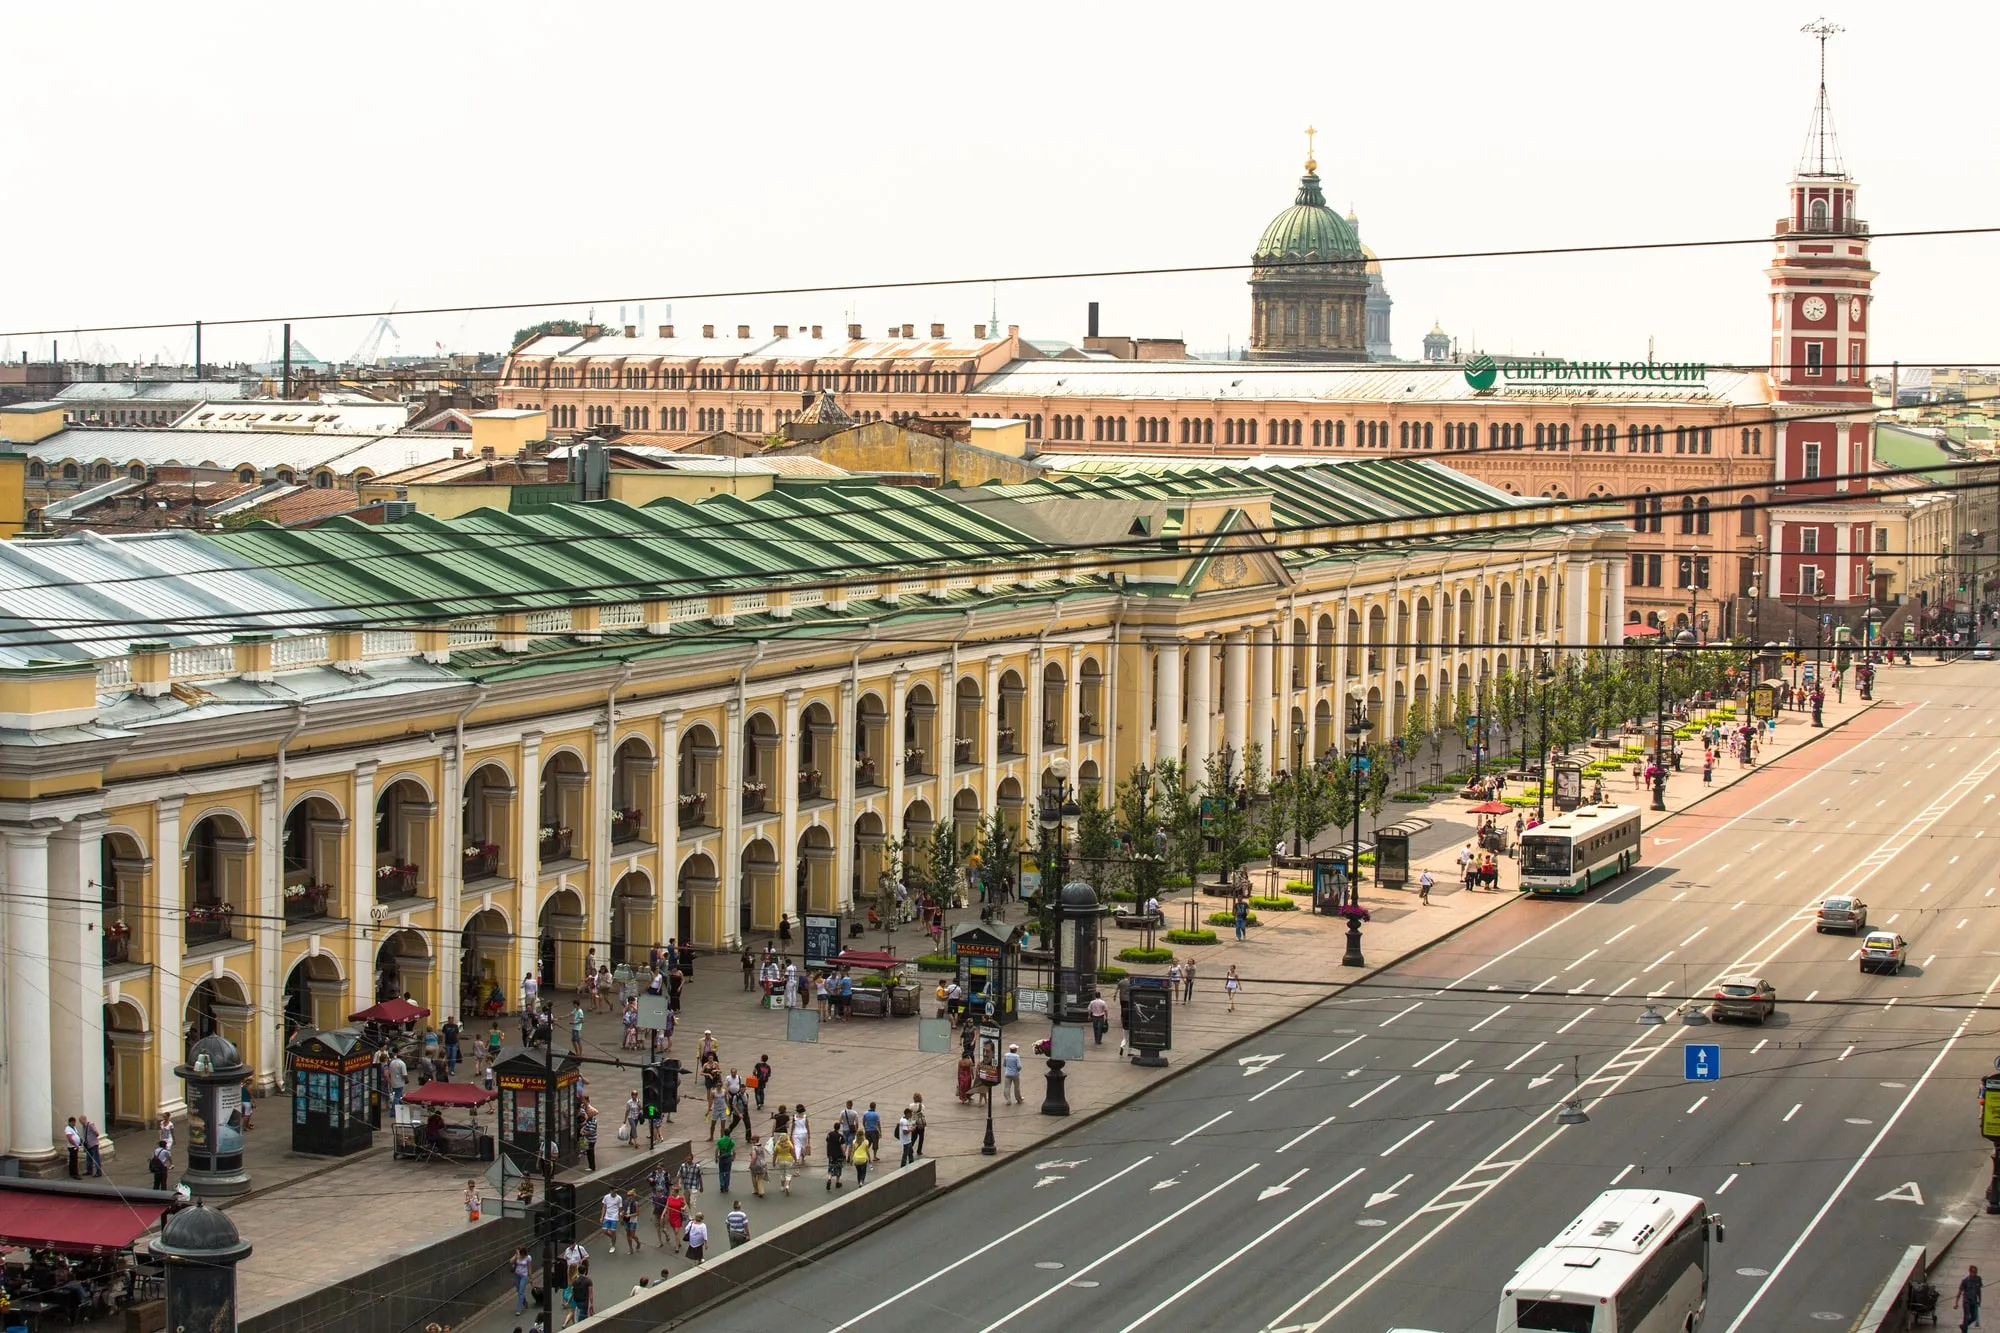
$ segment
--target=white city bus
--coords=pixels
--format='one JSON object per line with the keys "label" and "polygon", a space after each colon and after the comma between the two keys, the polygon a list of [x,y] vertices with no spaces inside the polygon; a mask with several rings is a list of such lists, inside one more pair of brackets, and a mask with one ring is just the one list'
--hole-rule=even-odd
{"label": "white city bus", "polygon": [[1549,1243],[1528,1256],[1503,1289],[1497,1333],[1695,1333],[1706,1307],[1711,1223],[1716,1243],[1723,1239],[1722,1226],[1699,1197],[1662,1191],[1625,1189],[1604,1192]]}
{"label": "white city bus", "polygon": [[1636,807],[1612,805],[1586,805],[1522,833],[1520,847],[1521,888],[1537,895],[1578,895],[1600,881],[1609,879],[1639,864],[1641,857],[1641,811]]}

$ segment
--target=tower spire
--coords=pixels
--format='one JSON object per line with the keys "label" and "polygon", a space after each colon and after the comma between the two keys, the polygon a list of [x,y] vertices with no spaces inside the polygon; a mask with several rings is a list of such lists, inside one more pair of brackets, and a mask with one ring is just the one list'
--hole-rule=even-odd
{"label": "tower spire", "polygon": [[1816,99],[1798,172],[1802,176],[1839,178],[1845,176],[1829,104],[1826,80],[1826,51],[1828,39],[1844,31],[1842,27],[1822,17],[1804,26],[1801,31],[1819,42],[1819,80]]}
{"label": "tower spire", "polygon": [[1314,154],[1313,142],[1317,130],[1309,124],[1305,132],[1308,139],[1308,153],[1305,163],[1305,170],[1308,175],[1316,173],[1317,164]]}

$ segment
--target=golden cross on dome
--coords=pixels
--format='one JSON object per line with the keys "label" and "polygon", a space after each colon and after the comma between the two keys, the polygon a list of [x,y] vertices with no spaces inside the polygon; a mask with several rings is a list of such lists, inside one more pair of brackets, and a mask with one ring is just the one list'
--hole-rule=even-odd
{"label": "golden cross on dome", "polygon": [[1308,174],[1315,173],[1317,164],[1313,154],[1313,140],[1317,130],[1309,125],[1306,132],[1308,139],[1308,156],[1306,160],[1305,168]]}

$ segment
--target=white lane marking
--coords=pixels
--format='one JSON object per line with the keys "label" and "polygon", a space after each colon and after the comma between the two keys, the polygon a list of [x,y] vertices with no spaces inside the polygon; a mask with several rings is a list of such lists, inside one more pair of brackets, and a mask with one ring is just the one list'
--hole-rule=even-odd
{"label": "white lane marking", "polygon": [[1635,1169],[1635,1164],[1628,1164],[1608,1183],[1614,1187]]}
{"label": "white lane marking", "polygon": [[1793,1106],[1782,1119],[1782,1122],[1789,1123],[1802,1107],[1802,1103]]}
{"label": "white lane marking", "polygon": [[1336,1116],[1329,1116],[1309,1129],[1304,1131],[1278,1149],[1279,1153],[1285,1152],[1327,1125],[1335,1122]]}
{"label": "white lane marking", "polygon": [[1886,920],[1884,924],[1894,924],[1900,917],[1900,912],[1894,913],[1888,918]]}
{"label": "white lane marking", "polygon": [[1636,928],[1636,923],[1626,927],[1615,934],[1605,941],[1606,946],[1616,942],[1616,941]]}
{"label": "white lane marking", "polygon": [[1774,880],[1785,878],[1789,873],[1789,870],[1779,870],[1774,877]]}
{"label": "white lane marking", "polygon": [[1386,1189],[1372,1193],[1366,1201],[1364,1208],[1372,1210],[1382,1203],[1401,1196],[1397,1192],[1414,1177],[1414,1173],[1406,1173],[1403,1177]]}
{"label": "white lane marking", "polygon": [[1200,1125],[1173,1141],[1169,1146],[1178,1146],[1195,1136],[1204,1130],[1233,1114],[1233,1111],[1225,1111]]}
{"label": "white lane marking", "polygon": [[1435,1124],[1435,1120],[1428,1120],[1380,1153],[1379,1157],[1385,1158],[1404,1146]]}
{"label": "white lane marking", "polygon": [[1848,829],[1852,829],[1857,821],[1849,820],[1844,827]]}
{"label": "white lane marking", "polygon": [[1465,1103],[1490,1086],[1496,1080],[1489,1078],[1466,1093],[1447,1107],[1448,1112],[1455,1111]]}
{"label": "white lane marking", "polygon": [[1350,1104],[1350,1109],[1354,1109],[1382,1091],[1400,1079],[1402,1075],[1398,1074],[1379,1084]]}
{"label": "white lane marking", "polygon": [[1908,1092],[1899,1106],[1883,1125],[1864,1153],[1857,1158],[1802,1232],[1724,1333],[1736,1333],[1748,1320],[1762,1298],[1806,1243],[1814,1231],[1848,1186],[1864,1167],[1963,1035],[1970,1020],[1969,1016],[1953,1036],[1940,1049],[1923,1075]]}
{"label": "white lane marking", "polygon": [[1959,859],[1959,855],[1954,855],[1949,859],[1948,864],[1955,864]]}
{"label": "white lane marking", "polygon": [[1816,854],[1824,848],[1825,843],[1818,844],[1812,849],[1810,854]]}
{"label": "white lane marking", "polygon": [[1352,1038],[1347,1042],[1318,1058],[1318,1062],[1322,1062],[1338,1054],[1364,1039],[1366,1034]]}
{"label": "white lane marking", "polygon": [[1739,1173],[1731,1173],[1727,1178],[1714,1192],[1718,1196],[1726,1192],[1729,1187],[1739,1178]]}
{"label": "white lane marking", "polygon": [[1247,1099],[1248,1102],[1254,1102],[1275,1091],[1302,1074],[1304,1070],[1295,1070]]}
{"label": "white lane marking", "polygon": [[1844,1062],[1853,1052],[1856,1047],[1850,1043],[1843,1051],[1839,1057],[1837,1057],[1837,1062]]}
{"label": "white lane marking", "polygon": [[1637,983],[1639,978],[1635,976],[1629,979],[1613,990],[1606,994],[1606,999],[1613,998],[1617,996],[1627,988]]}
{"label": "white lane marking", "polygon": [[984,1328],[980,1333],[992,1333],[1022,1314],[1069,1286],[1075,1279],[1086,1275],[1254,1171],[1261,1164],[1253,1163],[1135,1235],[1102,1256],[1065,1277],[1043,1292],[1018,1306]]}
{"label": "white lane marking", "polygon": [[1727,871],[1730,867],[1730,863],[1724,863],[1717,867],[1713,873],[1718,875]]}
{"label": "white lane marking", "polygon": [[1642,974],[1651,971],[1659,966],[1672,956],[1674,950],[1670,950],[1662,955],[1652,963],[1642,969]]}
{"label": "white lane marking", "polygon": [[1752,1049],[1751,1053],[1754,1054],[1760,1052],[1768,1042],[1769,1038],[1764,1038],[1759,1040]]}
{"label": "white lane marking", "polygon": [[1416,1068],[1421,1066],[1437,1055],[1457,1044],[1458,1038],[1449,1040],[1430,1052],[1414,1061],[1411,1067]]}
{"label": "white lane marking", "polygon": [[1895,1004],[1900,997],[1893,997],[1882,1007],[1885,1012]]}
{"label": "white lane marking", "polygon": [[1926,958],[1921,965],[1923,967],[1928,968],[1937,956],[1935,953]]}
{"label": "white lane marking", "polygon": [[955,1270],[978,1259],[987,1253],[1110,1185],[1153,1160],[1153,1154],[1147,1154],[1095,1185],[1090,1186],[1033,1218],[931,1273],[833,1328],[829,1333],[844,1333],[869,1323],[872,1317]]}
{"label": "white lane marking", "polygon": [[1572,995],[1580,994],[1596,981],[1594,976],[1576,986],[1568,989],[1567,994]]}
{"label": "white lane marking", "polygon": [[1512,1008],[1514,1006],[1510,1003],[1503,1005],[1497,1010],[1470,1027],[1467,1032],[1475,1032]]}
{"label": "white lane marking", "polygon": [[1598,953],[1600,949],[1592,949],[1570,964],[1565,967],[1563,971],[1567,971],[1572,970]]}
{"label": "white lane marking", "polygon": [[1738,910],[1747,905],[1747,901],[1740,901],[1732,906],[1731,911]]}
{"label": "white lane marking", "polygon": [[1686,890],[1683,891],[1674,895],[1672,901],[1680,901],[1686,897]]}
{"label": "white lane marking", "polygon": [[1540,1050],[1548,1043],[1538,1042],[1504,1067],[1504,1071],[1512,1071],[1520,1064]]}
{"label": "white lane marking", "polygon": [[1586,1008],[1562,1027],[1557,1030],[1559,1035],[1567,1033],[1587,1016],[1594,1011],[1595,1005]]}
{"label": "white lane marking", "polygon": [[1926,893],[1933,883],[1927,881],[1919,888],[1919,893]]}
{"label": "white lane marking", "polygon": [[1680,947],[1684,948],[1707,931],[1708,927],[1703,926],[1683,941]]}
{"label": "white lane marking", "polygon": [[1365,1168],[1357,1168],[1348,1175],[1245,1244],[1237,1251],[1219,1260],[1212,1266],[1120,1330],[1120,1333],[1130,1333],[1176,1303],[1197,1287],[1244,1257],[1364,1173]]}
{"label": "white lane marking", "polygon": [[1705,1094],[1697,1099],[1688,1109],[1685,1114],[1692,1114],[1700,1108],[1710,1097]]}
{"label": "white lane marking", "polygon": [[1552,974],[1523,994],[1520,998],[1524,999],[1533,994],[1540,991],[1543,987],[1556,980],[1558,976]]}
{"label": "white lane marking", "polygon": [[1383,1020],[1377,1027],[1386,1027],[1424,1004],[1424,1001],[1417,1001],[1403,1010]]}
{"label": "white lane marking", "polygon": [[1267,1186],[1257,1194],[1257,1200],[1261,1202],[1288,1191],[1292,1183],[1309,1172],[1310,1168],[1301,1168],[1283,1181],[1274,1186]]}
{"label": "white lane marking", "polygon": [[1964,918],[1953,929],[1961,929],[1969,923],[1969,918]]}

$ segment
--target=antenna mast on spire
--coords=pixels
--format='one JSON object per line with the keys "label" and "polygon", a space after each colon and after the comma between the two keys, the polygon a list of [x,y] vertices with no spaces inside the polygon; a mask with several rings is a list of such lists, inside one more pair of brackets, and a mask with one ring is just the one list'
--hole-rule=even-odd
{"label": "antenna mast on spire", "polygon": [[1832,123],[1826,83],[1826,49],[1829,38],[1844,31],[1842,27],[1822,17],[1802,27],[1801,32],[1815,38],[1819,44],[1819,81],[1811,128],[1800,168],[1801,175],[1820,176],[1840,176],[1844,174],[1836,135]]}
{"label": "antenna mast on spire", "polygon": [[1316,135],[1316,129],[1309,125],[1305,132],[1308,139],[1308,154],[1305,164],[1307,174],[1315,174],[1317,165],[1314,153],[1314,139]]}

